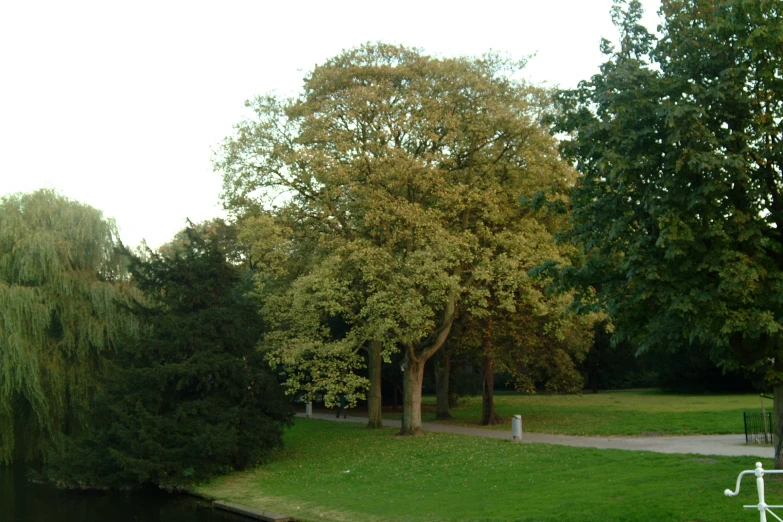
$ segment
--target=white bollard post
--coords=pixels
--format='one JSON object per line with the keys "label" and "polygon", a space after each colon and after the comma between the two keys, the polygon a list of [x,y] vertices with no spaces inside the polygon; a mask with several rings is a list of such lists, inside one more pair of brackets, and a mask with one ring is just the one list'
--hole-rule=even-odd
{"label": "white bollard post", "polygon": [[306,410],[305,412],[306,418],[312,418],[312,402],[308,401],[306,404]]}
{"label": "white bollard post", "polygon": [[763,477],[764,471],[760,462],[757,462],[755,471],[756,479],[759,501],[758,505],[758,509],[760,513],[760,522],[767,522],[766,512],[768,507],[765,502],[764,481]]}
{"label": "white bollard post", "polygon": [[521,415],[514,415],[512,418],[512,440],[515,442],[522,442],[522,420]]}

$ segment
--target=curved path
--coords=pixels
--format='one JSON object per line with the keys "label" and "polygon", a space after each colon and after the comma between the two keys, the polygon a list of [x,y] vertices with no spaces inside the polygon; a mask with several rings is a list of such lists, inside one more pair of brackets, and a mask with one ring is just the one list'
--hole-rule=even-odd
{"label": "curved path", "polygon": [[[771,446],[747,445],[743,434],[722,435],[666,436],[649,437],[641,436],[615,436],[593,437],[558,435],[534,433],[523,433],[522,443],[539,443],[607,449],[615,449],[664,453],[734,456],[751,456],[767,458],[774,458],[774,451]],[[458,426],[436,423],[422,423],[422,430],[427,431],[459,434],[511,440],[511,432]],[[366,423],[368,419],[361,417],[336,418],[333,414],[314,413],[311,418],[341,422]],[[384,419],[382,424],[387,427],[400,427],[400,421]],[[297,413],[296,417],[305,417],[304,413]]]}

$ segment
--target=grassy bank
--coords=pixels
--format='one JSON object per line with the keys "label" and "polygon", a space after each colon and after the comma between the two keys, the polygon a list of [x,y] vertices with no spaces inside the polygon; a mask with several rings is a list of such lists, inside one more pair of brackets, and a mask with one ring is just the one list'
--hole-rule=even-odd
{"label": "grassy bank", "polygon": [[[200,494],[291,515],[307,521],[528,521],[687,521],[758,520],[758,512],[743,511],[740,505],[755,502],[755,488],[752,479],[746,479],[739,499],[723,497],[723,489],[733,488],[738,472],[753,467],[753,457],[731,458],[588,449],[532,444],[516,444],[506,441],[433,433],[411,439],[392,436],[393,430],[370,431],[359,425],[298,419],[294,427],[286,433],[286,447],[270,464],[252,471],[230,475],[198,488]],[[783,483],[769,480],[768,501],[774,504],[783,499]]]}
{"label": "grassy bank", "polygon": [[[759,396],[754,394],[694,395],[671,394],[653,390],[643,390],[564,395],[528,395],[513,393],[500,393],[495,396],[496,409],[506,422],[488,429],[510,430],[510,417],[518,413],[523,416],[524,430],[529,432],[574,435],[679,435],[744,433],[743,411],[760,411]],[[477,427],[481,416],[481,396],[462,397],[458,407],[451,409],[452,421],[435,421],[435,396],[425,396],[423,400],[422,421],[427,422],[442,422],[448,424]],[[386,412],[385,417],[399,420],[400,412]],[[766,406],[771,412],[772,401],[765,400]],[[350,414],[360,414],[359,409]]]}

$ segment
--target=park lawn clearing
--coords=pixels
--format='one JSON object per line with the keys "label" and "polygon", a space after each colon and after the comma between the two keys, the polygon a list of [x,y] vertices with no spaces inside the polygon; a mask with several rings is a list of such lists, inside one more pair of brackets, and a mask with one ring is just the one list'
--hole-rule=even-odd
{"label": "park lawn clearing", "polygon": [[[516,444],[509,441],[431,432],[420,437],[396,437],[394,429],[367,430],[363,425],[297,418],[293,427],[285,433],[285,446],[270,463],[253,470],[227,475],[195,489],[200,495],[292,516],[304,521],[378,522],[429,521],[583,521],[719,521],[758,520],[758,511],[743,510],[740,506],[757,502],[754,479],[746,477],[739,498],[725,498],[723,490],[734,487],[739,471],[753,468],[756,457],[713,457],[581,448],[540,444]],[[783,503],[783,482],[767,477],[767,503]],[[772,467],[772,461],[761,459],[762,465]]]}
{"label": "park lawn clearing", "polygon": [[[495,409],[505,422],[486,428],[511,431],[511,415],[522,415],[524,432],[585,436],[618,435],[710,435],[744,433],[743,411],[760,412],[760,399],[758,394],[697,394],[691,395],[668,393],[655,390],[635,390],[562,395],[507,393],[501,392],[495,394]],[[480,427],[482,396],[460,397],[458,406],[450,410],[454,420],[441,421],[435,420],[435,396],[425,396],[423,400],[422,421],[473,427]],[[768,411],[772,412],[772,401],[764,400]],[[398,413],[384,416],[391,419],[400,418]]]}

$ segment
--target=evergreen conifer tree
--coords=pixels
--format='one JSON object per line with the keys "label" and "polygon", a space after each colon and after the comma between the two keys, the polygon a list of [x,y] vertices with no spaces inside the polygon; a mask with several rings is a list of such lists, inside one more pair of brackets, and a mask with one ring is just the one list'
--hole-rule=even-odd
{"label": "evergreen conifer tree", "polygon": [[54,460],[49,470],[50,477],[67,486],[110,488],[127,488],[150,483],[173,490],[232,469],[239,469],[262,462],[281,443],[283,430],[292,413],[280,387],[255,347],[262,331],[256,303],[243,295],[252,284],[252,278],[236,265],[229,264],[217,238],[196,233],[190,226],[175,246],[164,250],[165,254],[149,252],[135,257],[130,266],[133,279],[150,303],[136,312],[150,328],[142,338],[122,344],[107,373],[106,392],[96,402],[93,430],[86,436],[74,441],[63,458]]}

